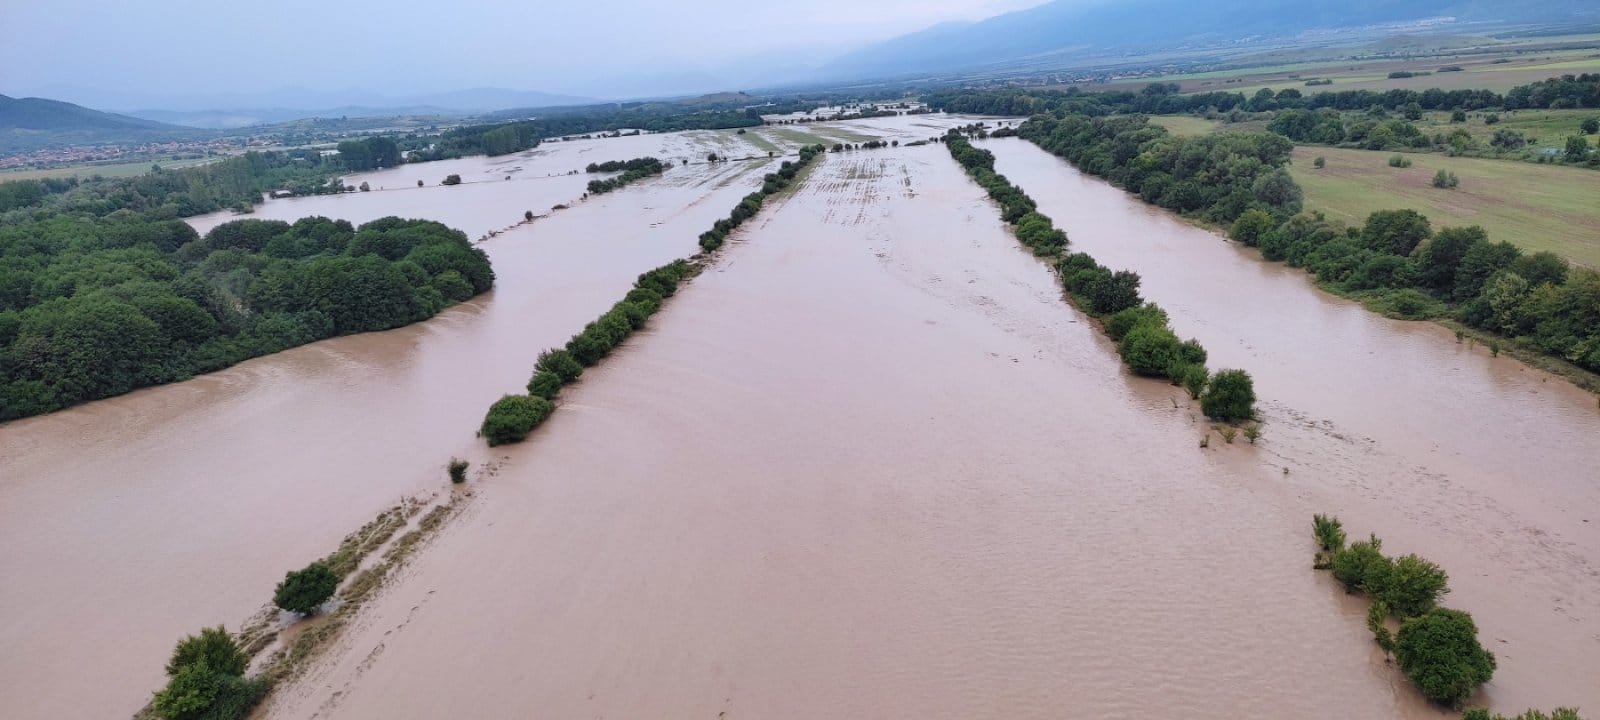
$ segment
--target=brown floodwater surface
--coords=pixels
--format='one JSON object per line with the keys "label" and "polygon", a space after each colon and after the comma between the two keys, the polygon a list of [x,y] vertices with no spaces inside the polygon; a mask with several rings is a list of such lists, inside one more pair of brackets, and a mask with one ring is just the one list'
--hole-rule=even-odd
{"label": "brown floodwater surface", "polygon": [[1016,246],[989,203],[939,146],[828,156],[794,196],[776,201],[616,354],[563,393],[560,411],[526,443],[502,449],[499,475],[479,483],[475,501],[363,614],[361,622],[307,676],[277,691],[265,714],[270,718],[515,717],[973,718],[1238,717],[1367,718],[1434,715],[1394,680],[1363,628],[1363,609],[1310,570],[1309,509],[1302,486],[1283,481],[1268,449],[1241,444],[1199,450],[1196,411],[1173,386],[1129,378],[1100,332],[1061,300],[1050,271]]}
{"label": "brown floodwater surface", "polygon": [[[538,352],[559,344],[623,295],[640,272],[696,251],[695,239],[774,168],[746,139],[729,130],[554,142],[512,156],[467,158],[349,176],[347,184],[368,183],[373,192],[270,201],[249,217],[289,220],[320,214],[359,223],[389,215],[436,218],[477,238],[563,203],[573,207],[485,242],[498,277],[496,289],[427,321],[397,330],[328,340],[246,362],[220,372],[0,426],[0,713],[7,720],[127,717],[163,683],[162,668],[176,639],[210,624],[237,628],[267,601],[284,572],[333,551],[340,539],[404,496],[443,488],[447,459],[459,455],[481,465],[490,455],[473,435],[488,405],[505,392],[522,392]],[[698,162],[586,202],[575,202],[590,177],[567,174],[592,162],[648,156]],[[239,216],[221,213],[190,220],[201,232]],[[758,161],[705,164],[712,151]],[[464,185],[442,188],[437,182],[450,173],[462,174]],[[792,151],[799,143],[775,141],[774,148]],[[971,121],[945,117],[946,127]]]}
{"label": "brown floodwater surface", "polygon": [[[392,331],[336,339],[245,362],[228,370],[0,427],[0,578],[0,691],[7,718],[117,717],[133,713],[161,683],[162,668],[173,641],[206,625],[237,625],[265,602],[283,573],[333,550],[340,538],[404,495],[441,487],[452,454],[479,461],[485,456],[473,435],[486,407],[504,392],[521,392],[539,351],[560,344],[626,292],[637,273],[694,251],[697,234],[760,183],[761,163],[674,169],[661,179],[599,198],[486,243],[498,277],[497,289],[423,323]],[[382,205],[376,201],[451,190],[437,189],[271,203],[266,208],[288,218],[298,206],[318,215],[356,206],[355,221],[410,211],[409,203]],[[572,187],[526,180],[519,200],[548,206],[573,200]],[[522,205],[462,198],[461,214],[516,221]]]}
{"label": "brown floodwater surface", "polygon": [[1449,570],[1453,591],[1444,602],[1474,613],[1486,646],[1498,655],[1499,669],[1484,698],[1505,712],[1564,705],[1600,710],[1600,410],[1593,395],[1509,357],[1494,358],[1485,347],[1458,343],[1450,331],[1433,323],[1393,321],[1315,289],[1304,271],[1260,260],[1259,254],[1183,222],[1018,139],[983,144],[997,155],[997,169],[1030,194],[1069,236],[1072,246],[1112,268],[1134,270],[1143,277],[1143,295],[1165,308],[1180,335],[1195,337],[1210,351],[1212,367],[1240,367],[1251,371],[1267,422],[1262,453],[1291,472],[1283,481],[1341,515],[1354,537],[1376,531],[1391,554],[1419,553]]}

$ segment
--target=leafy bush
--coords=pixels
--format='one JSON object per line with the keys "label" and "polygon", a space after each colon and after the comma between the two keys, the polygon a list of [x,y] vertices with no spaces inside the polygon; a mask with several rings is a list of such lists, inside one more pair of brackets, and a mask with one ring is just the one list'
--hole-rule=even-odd
{"label": "leafy bush", "polygon": [[462,183],[462,177],[458,174],[450,174],[442,181],[442,185],[449,186],[458,185]]}
{"label": "leafy bush", "polygon": [[1271,214],[1259,209],[1251,209],[1240,215],[1233,225],[1230,231],[1230,238],[1252,247],[1257,245],[1261,237],[1276,228],[1278,222]]}
{"label": "leafy bush", "polygon": [[1108,317],[1104,325],[1106,334],[1114,341],[1120,342],[1134,327],[1146,324],[1165,328],[1168,324],[1168,317],[1164,310],[1152,303],[1146,303],[1138,307],[1124,309]]}
{"label": "leafy bush", "polygon": [[1201,399],[1202,410],[1207,417],[1224,422],[1237,422],[1247,420],[1255,416],[1255,395],[1253,389],[1253,382],[1249,374],[1242,370],[1220,370],[1212,376]]}
{"label": "leafy bush", "polygon": [[1443,569],[1433,563],[1412,554],[1395,559],[1385,575],[1381,587],[1375,588],[1374,593],[1377,599],[1388,607],[1398,617],[1407,618],[1421,615],[1434,608],[1440,596],[1449,592],[1447,575]]}
{"label": "leafy bush", "polygon": [[464,483],[466,479],[466,472],[469,467],[468,461],[457,458],[452,458],[448,465],[448,473],[451,483],[458,484]]}
{"label": "leafy bush", "polygon": [[532,377],[527,387],[530,395],[552,401],[557,395],[563,384],[561,377],[550,371],[538,371]]}
{"label": "leafy bush", "polygon": [[1192,399],[1199,399],[1203,394],[1206,386],[1210,379],[1210,375],[1203,365],[1189,364],[1184,369],[1179,379]]}
{"label": "leafy bush", "polygon": [[332,597],[338,586],[339,578],[325,563],[317,561],[300,570],[287,573],[285,579],[277,586],[274,597],[274,603],[282,609],[304,615],[313,614],[318,608]]}
{"label": "leafy bush", "polygon": [[217,671],[202,661],[184,667],[172,676],[166,686],[156,693],[152,701],[152,708],[157,716],[166,720],[243,720],[267,692],[267,684],[263,681]]}
{"label": "leafy bush", "polygon": [[1367,540],[1354,542],[1344,549],[1336,550],[1331,559],[1331,569],[1335,578],[1342,583],[1347,591],[1363,590],[1380,582],[1387,572],[1390,561],[1381,553],[1381,541],[1374,535]]}
{"label": "leafy bush", "polygon": [[1179,355],[1181,343],[1172,331],[1164,327],[1145,324],[1136,326],[1123,337],[1119,351],[1124,362],[1134,374],[1150,377],[1164,377]]}
{"label": "leafy bush", "polygon": [[1495,657],[1478,643],[1476,626],[1470,615],[1464,612],[1446,609],[1435,609],[1403,623],[1395,639],[1395,655],[1401,669],[1429,699],[1439,703],[1458,704],[1491,678],[1496,668]]}
{"label": "leafy bush", "polygon": [[1314,534],[1322,551],[1327,552],[1336,552],[1345,549],[1346,534],[1338,518],[1321,514],[1314,514]]}
{"label": "leafy bush", "polygon": [[1402,155],[1394,155],[1389,159],[1388,163],[1390,167],[1399,168],[1408,168],[1412,166],[1412,161]]}
{"label": "leafy bush", "polygon": [[1498,714],[1491,714],[1487,708],[1470,708],[1463,713],[1462,720],[1582,720],[1577,709],[1573,708],[1558,708],[1548,713],[1533,708],[1511,718]]}
{"label": "leafy bush", "polygon": [[548,372],[558,376],[563,384],[568,384],[577,380],[582,374],[584,365],[576,360],[571,353],[564,349],[552,349],[542,352],[536,363],[536,369],[541,372]]}
{"label": "leafy bush", "polygon": [[1454,173],[1443,169],[1439,169],[1432,180],[1433,187],[1443,189],[1456,189],[1459,185],[1459,179]]}
{"label": "leafy bush", "polygon": [[593,323],[571,338],[565,347],[571,356],[585,367],[592,367],[607,356],[615,346],[610,334]]}
{"label": "leafy bush", "polygon": [[523,441],[531,431],[547,419],[555,408],[549,400],[538,397],[507,395],[493,405],[488,412],[480,431],[491,447]]}
{"label": "leafy bush", "polygon": [[243,675],[247,668],[249,659],[238,646],[233,637],[222,627],[205,628],[197,635],[187,636],[177,644],[166,667],[166,672],[170,677],[186,666],[204,662],[213,671],[231,675]]}

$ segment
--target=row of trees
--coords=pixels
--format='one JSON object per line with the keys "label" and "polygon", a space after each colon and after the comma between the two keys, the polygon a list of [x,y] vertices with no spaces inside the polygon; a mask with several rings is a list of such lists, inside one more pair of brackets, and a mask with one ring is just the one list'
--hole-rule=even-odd
{"label": "row of trees", "polygon": [[[1394,656],[1401,670],[1430,701],[1458,706],[1493,675],[1496,668],[1495,656],[1480,645],[1476,624],[1468,613],[1440,607],[1437,601],[1449,591],[1447,574],[1442,568],[1413,554],[1395,558],[1383,555],[1381,541],[1374,535],[1365,540],[1345,545],[1346,536],[1339,519],[1318,514],[1313,518],[1313,530],[1320,549],[1314,567],[1330,570],[1348,592],[1364,592],[1371,601],[1367,622],[1379,646]],[[1400,621],[1398,634],[1390,632],[1390,618]]]}
{"label": "row of trees", "polygon": [[[1243,422],[1255,417],[1253,381],[1243,370],[1224,370],[1212,375],[1206,369],[1207,352],[1196,340],[1181,341],[1171,327],[1167,315],[1159,306],[1144,301],[1139,292],[1140,276],[1131,271],[1111,271],[1085,253],[1066,253],[1068,239],[1022,190],[994,170],[994,155],[988,151],[974,147],[959,131],[952,131],[944,140],[952,156],[1000,207],[1002,219],[1013,226],[1014,235],[1037,256],[1054,259],[1062,286],[1080,310],[1102,321],[1102,329],[1117,343],[1122,361],[1137,375],[1168,379],[1187,388],[1192,397],[1199,399],[1206,417],[1225,422]],[[969,128],[969,134],[982,130]]]}
{"label": "row of trees", "polygon": [[1412,209],[1373,212],[1361,227],[1346,227],[1317,213],[1302,213],[1282,222],[1267,213],[1249,212],[1239,218],[1229,234],[1241,243],[1259,247],[1264,257],[1306,269],[1330,289],[1367,298],[1377,308],[1408,319],[1450,316],[1469,326],[1519,340],[1534,349],[1561,358],[1587,370],[1600,372],[1600,273],[1571,267],[1564,259],[1550,252],[1525,253],[1507,241],[1491,241],[1483,229],[1476,226],[1433,229],[1428,218]]}
{"label": "row of trees", "polygon": [[1096,116],[1119,114],[1186,114],[1200,112],[1264,112],[1288,109],[1366,110],[1375,106],[1394,111],[1413,105],[1424,110],[1447,110],[1600,108],[1600,73],[1566,75],[1513,88],[1503,95],[1490,90],[1432,88],[1424,90],[1394,89],[1385,91],[1357,90],[1305,94],[1300,89],[1288,88],[1276,91],[1264,88],[1248,96],[1241,92],[1181,93],[1178,84],[1153,83],[1140,91],[1086,92],[1074,87],[1061,91],[1021,88],[994,90],[961,89],[929,93],[923,96],[928,106],[951,112],[1015,116],[1027,116],[1050,112],[1067,112]]}
{"label": "row of trees", "polygon": [[15,419],[219,369],[243,360],[331,336],[392,328],[420,320],[489,289],[495,279],[486,256],[458,232],[436,222],[385,218],[357,227],[317,216],[293,223],[248,219],[222,224],[202,238],[186,222],[134,216],[98,218],[66,216],[0,228],[0,420]]}
{"label": "row of trees", "polygon": [[596,195],[608,193],[644,178],[662,174],[665,168],[661,161],[653,157],[644,157],[626,161],[609,161],[603,165],[591,164],[587,172],[611,172],[623,170],[621,174],[613,178],[589,181],[587,188],[589,194]]}
{"label": "row of trees", "polygon": [[723,246],[729,234],[746,221],[759,213],[763,206],[766,197],[780,192],[791,184],[796,176],[826,151],[821,144],[802,147],[797,161],[782,161],[778,172],[765,175],[761,190],[748,195],[732,210],[727,218],[717,220],[711,229],[700,235],[698,243],[705,252],[714,252]]}
{"label": "row of trees", "polygon": [[[1277,111],[1268,125],[1269,130],[1299,143],[1322,144],[1373,150],[1385,150],[1401,148],[1445,152],[1453,155],[1508,156],[1547,162],[1554,158],[1544,153],[1531,154],[1525,149],[1531,141],[1518,130],[1496,129],[1486,147],[1463,127],[1428,135],[1410,121],[1421,116],[1421,109],[1407,109],[1405,118],[1393,118],[1380,108],[1359,112],[1348,112],[1329,109],[1309,110],[1297,108]],[[1567,137],[1562,154],[1556,158],[1571,163],[1588,163],[1600,167],[1600,154],[1594,153],[1588,140],[1579,133]],[[1465,122],[1465,113],[1457,110],[1454,122]],[[1576,132],[1586,132],[1584,124],[1573,125]]]}
{"label": "row of trees", "polygon": [[[525,395],[505,395],[490,407],[478,432],[491,447],[521,442],[556,410],[555,400],[562,388],[579,380],[586,368],[593,367],[607,357],[661,308],[666,299],[674,296],[681,282],[699,272],[700,263],[681,259],[639,275],[630,293],[573,337],[563,347],[549,349],[539,356]],[[700,244],[706,253],[713,253],[722,246],[727,234],[760,211],[763,198],[786,187],[803,168],[824,152],[824,147],[818,145],[804,147],[798,163],[784,162],[778,173],[768,175],[762,191],[744,197],[726,219],[718,219],[712,230],[700,236]]]}
{"label": "row of trees", "polygon": [[1287,139],[1272,133],[1232,133],[1191,137],[1175,137],[1143,116],[1093,117],[1076,114],[1037,116],[1019,126],[1018,135],[1067,160],[1085,172],[1105,178],[1152,203],[1214,222],[1231,222],[1249,209],[1259,209],[1282,218],[1301,210],[1303,193],[1285,168],[1294,145]]}

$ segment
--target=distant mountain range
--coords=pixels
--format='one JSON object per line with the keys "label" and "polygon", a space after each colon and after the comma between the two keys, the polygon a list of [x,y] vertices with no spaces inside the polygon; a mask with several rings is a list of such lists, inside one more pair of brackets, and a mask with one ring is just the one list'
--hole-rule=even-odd
{"label": "distant mountain range", "polygon": [[821,75],[834,78],[865,77],[877,78],[940,73],[1022,61],[1124,51],[1189,48],[1254,39],[1295,36],[1318,30],[1360,27],[1448,18],[1452,31],[1463,32],[1491,24],[1503,26],[1519,23],[1556,22],[1571,24],[1600,21],[1600,4],[1591,0],[1356,0],[1060,0],[972,23],[949,23],[873,45],[840,57],[823,67]]}
{"label": "distant mountain range", "polygon": [[256,93],[208,93],[164,95],[68,86],[52,86],[32,89],[31,94],[62,99],[90,107],[104,108],[142,119],[206,129],[232,129],[308,118],[383,117],[410,115],[465,116],[509,108],[569,106],[596,102],[591,98],[486,87],[412,95],[386,95],[354,89],[339,91],[320,91],[291,87]]}

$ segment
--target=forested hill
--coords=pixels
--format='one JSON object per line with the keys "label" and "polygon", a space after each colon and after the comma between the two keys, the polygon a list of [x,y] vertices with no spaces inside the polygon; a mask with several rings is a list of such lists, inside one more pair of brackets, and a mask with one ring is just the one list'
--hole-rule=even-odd
{"label": "forested hill", "polygon": [[0,95],[0,152],[18,149],[44,147],[54,144],[154,141],[194,136],[203,132],[148,120],[94,110],[71,103],[40,98],[16,98]]}
{"label": "forested hill", "polygon": [[1197,2],[1190,0],[1060,0],[971,24],[947,24],[878,44],[837,59],[825,69],[832,76],[886,76],[965,69],[1047,55],[1068,56],[1092,51],[1172,48],[1266,36],[1291,36],[1313,29],[1346,28],[1445,17],[1471,23],[1564,22],[1600,21],[1600,4],[1584,0],[1545,0],[1534,3],[1497,2],[1490,0],[1372,0],[1364,3],[1341,0],[1234,0],[1230,2]]}

